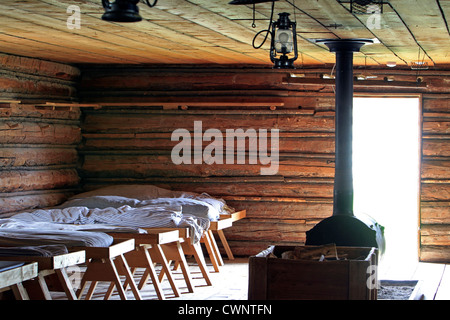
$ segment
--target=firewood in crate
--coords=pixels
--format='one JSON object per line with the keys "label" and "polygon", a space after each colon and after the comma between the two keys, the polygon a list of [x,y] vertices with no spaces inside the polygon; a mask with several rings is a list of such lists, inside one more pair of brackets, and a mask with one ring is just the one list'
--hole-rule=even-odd
{"label": "firewood in crate", "polygon": [[312,260],[315,261],[334,260],[338,260],[338,256],[336,246],[335,244],[327,244],[329,245],[317,246],[300,246],[296,247],[292,250],[286,251],[281,254],[281,257],[284,259]]}
{"label": "firewood in crate", "polygon": [[338,256],[336,246],[333,242],[333,244],[329,244],[321,246],[301,246],[295,247],[294,251],[297,259],[308,260],[320,260],[322,256],[326,259],[338,260]]}
{"label": "firewood in crate", "polygon": [[297,258],[294,251],[292,250],[288,250],[290,251],[286,251],[281,254],[281,258],[284,259],[297,259]]}

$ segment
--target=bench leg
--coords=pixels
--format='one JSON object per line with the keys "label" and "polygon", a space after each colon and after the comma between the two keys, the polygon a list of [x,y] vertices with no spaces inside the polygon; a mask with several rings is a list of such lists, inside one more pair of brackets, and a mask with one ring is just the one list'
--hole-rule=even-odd
{"label": "bench leg", "polygon": [[65,292],[68,299],[69,300],[77,300],[77,298],[74,291],[69,278],[65,269],[63,268],[61,269],[56,269],[55,272]]}
{"label": "bench leg", "polygon": [[145,268],[145,272],[139,283],[137,287],[140,291],[143,288],[148,280],[149,275],[150,276],[157,295],[159,300],[164,300],[165,298],[161,285],[160,281],[158,279],[156,271],[154,265],[154,263],[149,253],[150,246],[145,245],[136,247],[136,250],[126,253],[125,256],[129,264],[132,268],[132,273],[133,275],[136,268]]}
{"label": "bench leg", "polygon": [[178,297],[180,296],[179,290],[176,284],[172,273],[170,270],[170,268],[167,255],[169,253],[162,249],[162,245],[153,245],[151,249],[150,250],[151,256],[153,256],[155,261],[156,261],[162,265],[162,269],[159,277],[159,281],[162,281],[164,273],[166,275],[171,286],[175,296]]}
{"label": "bench leg", "polygon": [[223,245],[229,260],[234,260],[234,257],[232,252],[230,248],[224,233],[223,230],[217,230],[217,232],[220,238],[222,245]]}
{"label": "bench leg", "polygon": [[125,276],[126,279],[124,285],[125,286],[128,284],[131,288],[136,300],[142,300],[142,298],[136,284],[130,271],[130,269],[127,262],[125,258],[122,254],[121,254],[116,257],[115,261],[119,262],[122,268],[122,271]]}
{"label": "bench leg", "polygon": [[204,241],[207,250],[211,261],[213,265],[215,272],[219,272],[219,266],[223,266],[223,261],[217,246],[217,244],[215,240],[211,230],[209,230],[205,232],[203,241]]}
{"label": "bench leg", "polygon": [[16,284],[11,286],[14,296],[16,299],[17,300],[29,300],[29,297],[27,292],[22,283],[18,283]]}
{"label": "bench leg", "polygon": [[[92,259],[87,263],[87,267],[82,279],[81,282],[80,288],[77,293],[78,298],[81,298],[83,292],[87,284],[87,282],[91,281],[91,285],[85,298],[86,300],[90,300],[97,285],[98,281],[105,281],[112,282],[113,285],[116,286],[120,297],[124,300],[127,300],[126,295],[121,283],[118,271],[113,260],[111,259]],[[112,291],[108,290],[107,294],[105,295],[105,299],[109,298]]]}
{"label": "bench leg", "polygon": [[52,300],[51,295],[46,282],[45,279],[44,274],[43,276],[41,272],[38,275],[38,282],[43,294],[45,298],[45,300]]}
{"label": "bench leg", "polygon": [[[96,281],[91,281],[91,283],[89,287],[88,291],[85,298],[86,300],[90,300],[91,299],[96,287],[97,287],[98,282]],[[109,299],[109,296],[108,297]]]}
{"label": "bench leg", "polygon": [[38,277],[23,282],[23,287],[27,290],[28,296],[31,300],[52,300],[50,292],[46,282],[45,277],[50,270],[42,270],[38,272]]}
{"label": "bench leg", "polygon": [[[181,268],[188,290],[188,292],[193,293],[194,291],[194,287],[192,283],[191,273],[190,273],[188,265],[181,245],[179,241],[177,241],[176,244],[167,245],[163,245],[163,250],[167,257],[175,262],[175,266]],[[160,277],[164,275],[164,270],[167,274],[166,268],[161,271]],[[168,263],[167,270],[169,270],[170,265]]]}
{"label": "bench leg", "polygon": [[200,243],[191,244],[189,240],[188,241],[184,241],[182,244],[183,250],[185,254],[190,254],[194,255],[194,257],[208,286],[212,286],[212,283],[209,276],[209,272],[207,268],[206,264],[200,244]]}

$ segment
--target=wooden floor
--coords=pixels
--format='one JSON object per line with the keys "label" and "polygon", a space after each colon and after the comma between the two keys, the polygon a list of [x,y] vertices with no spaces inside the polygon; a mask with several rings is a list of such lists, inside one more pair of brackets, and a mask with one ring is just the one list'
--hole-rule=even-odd
{"label": "wooden floor", "polygon": [[387,265],[383,263],[383,258],[379,264],[379,271],[378,278],[381,280],[417,280],[418,282],[414,295],[416,300],[450,300],[450,264],[427,263],[411,260],[407,263],[402,263],[394,262]]}
{"label": "wooden floor", "polygon": [[412,280],[419,280],[414,299],[419,300],[450,300],[450,264],[421,263],[418,263],[410,278]]}
{"label": "wooden floor", "polygon": [[[188,261],[192,275],[195,288],[193,293],[189,293],[183,279],[181,272],[175,271],[175,278],[179,289],[181,293],[181,297],[175,297],[167,280],[163,282],[164,293],[167,300],[246,300],[248,291],[248,258],[237,258],[232,261],[224,259],[225,265],[221,267],[220,272],[214,272],[211,264],[208,264],[213,286],[207,286],[204,280],[201,276],[199,269],[193,261]],[[417,263],[417,265],[410,266],[409,270],[403,270],[403,274],[391,272],[391,279],[410,280],[419,280],[415,295],[415,299],[419,300],[450,300],[450,265],[429,263]],[[144,300],[158,300],[151,281],[146,287],[141,290],[141,295]],[[106,283],[100,283],[94,293],[93,300],[102,300],[107,288]],[[56,300],[65,300],[64,294],[56,293],[52,293],[52,298]],[[118,300],[121,298],[117,294],[113,294],[110,300]],[[129,289],[128,294],[129,300],[135,300]],[[139,280],[142,273],[138,271],[135,278]],[[390,279],[382,274],[381,279]]]}
{"label": "wooden floor", "polygon": [[[225,265],[221,267],[220,272],[214,272],[212,264],[207,263],[213,285],[208,287],[201,273],[194,260],[187,259],[192,278],[194,287],[194,293],[189,293],[181,271],[174,271],[175,281],[181,294],[180,297],[175,297],[167,279],[162,282],[162,287],[166,300],[246,300],[248,289],[248,258],[237,258],[232,261],[225,259]],[[157,300],[158,298],[150,279],[148,283],[140,292],[143,300]],[[100,282],[95,291],[92,300],[102,300],[109,284],[104,282]],[[55,292],[51,292],[53,300],[64,300],[66,299],[63,293]],[[143,269],[138,269],[135,274],[136,283],[142,277]],[[120,300],[119,296],[116,292],[111,296],[110,300]],[[128,290],[127,298],[134,300],[132,292]],[[158,274],[160,270],[158,264],[156,268]],[[77,277],[70,276],[71,279],[77,279]],[[77,284],[75,280],[73,284],[75,288]]]}

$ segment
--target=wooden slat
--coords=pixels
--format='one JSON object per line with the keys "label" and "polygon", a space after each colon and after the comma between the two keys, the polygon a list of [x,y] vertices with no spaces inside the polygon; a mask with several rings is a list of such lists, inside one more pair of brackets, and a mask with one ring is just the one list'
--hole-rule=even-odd
{"label": "wooden slat", "polygon": [[439,286],[436,294],[434,299],[437,300],[449,300],[450,298],[450,269],[448,265],[446,265],[445,268],[443,275],[439,284]]}
{"label": "wooden slat", "polygon": [[184,238],[186,239],[190,238],[189,228],[182,227],[180,228],[167,228],[161,227],[163,228],[142,228],[145,230],[150,234],[157,234],[162,233],[175,231],[178,232],[180,238]]}
{"label": "wooden slat", "polygon": [[28,263],[23,266],[0,272],[0,288],[4,288],[13,285],[29,280],[37,276],[38,271],[38,267],[37,263]]}
{"label": "wooden slat", "polygon": [[[85,250],[87,259],[113,259],[114,257],[122,255],[127,252],[134,250],[135,246],[135,241],[132,239],[119,239],[114,241],[112,245],[108,247],[86,247],[82,249]],[[69,248],[74,251],[79,249],[75,247]]]}
{"label": "wooden slat", "polygon": [[220,230],[231,227],[233,224],[233,220],[230,218],[225,218],[217,221],[211,221],[210,226],[210,230],[217,231],[215,230]]}
{"label": "wooden slat", "polygon": [[437,291],[442,278],[443,273],[445,269],[445,265],[432,263],[419,263],[416,271],[413,278],[419,280],[419,289],[416,296],[416,299],[425,300],[434,300]]}
{"label": "wooden slat", "polygon": [[[373,87],[380,88],[384,87],[393,88],[415,88],[419,89],[427,87],[427,84],[423,82],[409,81],[411,82],[403,81],[392,81],[390,82],[382,80],[367,80],[363,81],[354,81],[353,85],[354,88],[361,87]],[[304,78],[288,78],[284,80],[286,84],[299,85],[322,85],[335,86],[335,80],[327,79],[318,79],[310,78],[312,79]]]}
{"label": "wooden slat", "polygon": [[179,230],[170,230],[172,231],[166,230],[168,231],[163,231],[156,233],[155,231],[154,233],[150,232],[145,234],[118,233],[112,232],[107,234],[109,234],[116,239],[134,239],[135,245],[148,244],[164,244],[171,243],[178,240],[180,236],[179,234]]}
{"label": "wooden slat", "polygon": [[86,261],[85,252],[81,250],[82,251],[76,251],[49,257],[35,256],[37,257],[27,256],[4,256],[0,257],[0,260],[6,261],[17,260],[15,261],[36,262],[38,265],[38,271],[47,270],[52,270],[64,268],[75,265],[84,263]]}
{"label": "wooden slat", "polygon": [[220,219],[231,219],[232,221],[233,222],[238,221],[246,217],[246,210],[241,210],[228,214],[222,214],[220,215]]}

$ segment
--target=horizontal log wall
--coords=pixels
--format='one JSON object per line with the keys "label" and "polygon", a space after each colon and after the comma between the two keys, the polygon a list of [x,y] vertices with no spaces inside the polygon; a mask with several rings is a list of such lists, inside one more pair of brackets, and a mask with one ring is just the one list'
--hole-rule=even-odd
{"label": "horizontal log wall", "polygon": [[78,156],[76,148],[81,139],[80,120],[80,108],[56,108],[45,105],[49,102],[72,102],[77,96],[76,86],[79,76],[79,69],[69,66],[35,59],[6,55],[0,55],[0,210],[0,214],[4,214],[34,208],[56,205],[78,190],[80,180],[77,172]]}
{"label": "horizontal log wall", "polygon": [[[247,209],[248,218],[227,231],[229,240],[234,247],[236,253],[250,253],[250,244],[257,251],[271,242],[304,242],[304,232],[319,219],[330,212],[309,212],[319,205],[331,204],[332,190],[334,139],[332,118],[306,113],[281,113],[273,112],[269,115],[260,114],[257,110],[245,116],[238,112],[234,114],[225,114],[206,113],[199,110],[170,112],[139,109],[111,109],[85,110],[85,120],[83,124],[83,137],[85,142],[80,152],[84,159],[81,174],[89,188],[107,183],[149,183],[171,189],[198,192],[205,192],[225,199],[237,209]],[[271,128],[282,128],[279,139],[280,149],[277,175],[260,175],[260,169],[267,166],[249,164],[248,157],[243,165],[226,163],[225,154],[223,164],[174,164],[171,158],[171,150],[179,141],[171,141],[171,134],[175,129],[184,128],[193,133],[193,120],[202,122],[205,130],[213,128],[222,131],[225,137],[226,129]],[[321,124],[306,130],[306,124],[295,126],[289,124],[299,117],[306,122],[316,122]],[[259,211],[264,202],[267,207],[264,212]],[[278,215],[266,215],[270,210]],[[301,211],[293,215],[290,210]],[[283,219],[282,211],[289,215]],[[202,142],[205,148],[210,142]],[[271,137],[268,141],[270,147]]]}
{"label": "horizontal log wall", "polygon": [[425,261],[446,262],[450,261],[450,94],[425,94],[423,98],[422,166],[421,181],[421,259]]}
{"label": "horizontal log wall", "polygon": [[[246,255],[255,253],[271,244],[296,244],[305,242],[305,232],[332,212],[332,196],[334,169],[334,87],[317,81],[320,74],[331,70],[295,70],[315,79],[315,85],[286,83],[287,72],[276,70],[208,68],[99,68],[84,69],[80,90],[83,103],[116,104],[108,107],[83,109],[83,143],[80,149],[83,164],[80,173],[87,189],[115,183],[149,183],[173,189],[208,193],[225,199],[236,209],[247,209],[248,217],[225,231],[235,253]],[[445,243],[445,230],[449,231],[448,192],[448,73],[429,71],[423,73],[423,80],[428,84],[427,88],[372,86],[355,86],[355,92],[368,93],[424,93],[424,128],[422,188],[422,247],[421,256],[423,260],[443,259],[450,260],[449,243]],[[194,121],[202,121],[203,130],[214,128],[225,134],[226,129],[280,129],[279,138],[280,145],[279,168],[276,175],[260,175],[260,165],[242,164],[174,164],[171,158],[171,150],[179,142],[169,140],[173,131],[182,127],[193,133]],[[416,74],[408,70],[381,70],[376,72],[381,80],[385,76],[393,76],[400,81],[414,81]],[[228,106],[215,103],[228,102]],[[203,141],[203,148],[210,143]]]}

